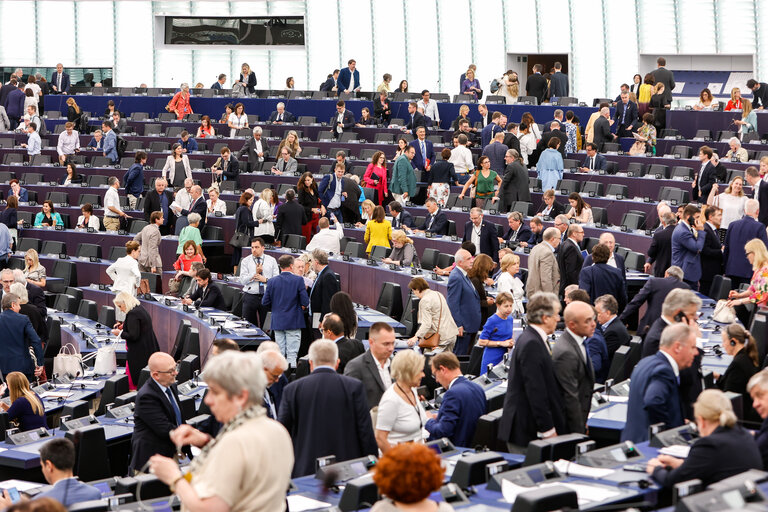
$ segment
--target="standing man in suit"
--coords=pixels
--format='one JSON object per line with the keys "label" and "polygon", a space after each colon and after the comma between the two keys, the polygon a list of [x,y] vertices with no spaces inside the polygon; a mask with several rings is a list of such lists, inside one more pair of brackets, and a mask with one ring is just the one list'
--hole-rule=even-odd
{"label": "standing man in suit", "polygon": [[497,235],[496,225],[489,222],[484,222],[483,209],[475,207],[470,210],[470,221],[465,224],[464,231],[463,242],[471,241],[475,246],[477,250],[475,256],[482,253],[491,257],[494,261],[498,262],[499,242]]}
{"label": "standing man in suit", "polygon": [[283,255],[277,260],[281,273],[267,282],[267,287],[262,302],[263,306],[272,306],[272,329],[281,352],[287,360],[290,367],[296,368],[297,363],[297,356],[301,340],[301,331],[306,325],[303,310],[310,304],[303,278],[292,273],[293,257],[289,255]]}
{"label": "standing man in suit", "polygon": [[480,299],[476,289],[468,277],[467,272],[471,269],[474,257],[467,250],[459,249],[455,255],[455,268],[451,271],[447,285],[447,302],[452,313],[459,332],[453,351],[458,355],[463,355],[467,354],[473,342],[475,335],[481,327],[481,316]]}
{"label": "standing man in suit", "polygon": [[628,440],[638,443],[648,440],[650,424],[663,423],[667,429],[684,425],[684,415],[679,386],[680,372],[692,365],[697,352],[696,343],[697,329],[683,323],[668,326],[663,332],[660,343],[660,350],[653,356],[642,359],[632,372],[627,421],[621,437],[622,442]]}
{"label": "standing man in suit", "polygon": [[754,166],[750,166],[745,171],[745,178],[747,182],[753,189],[753,199],[757,200],[759,204],[759,211],[758,220],[765,225],[768,226],[768,181],[760,177],[758,169]]}
{"label": "standing man in suit", "polygon": [[672,256],[671,250],[672,246],[671,242],[673,233],[676,228],[677,218],[672,212],[666,212],[661,215],[660,222],[660,228],[653,234],[651,244],[648,250],[648,258],[644,266],[644,271],[650,274],[652,265],[654,277],[663,277],[666,270],[671,266]]}
{"label": "standing man in suit", "polygon": [[557,122],[558,126],[562,126],[564,121],[563,120],[564,112],[560,109],[555,109],[553,116],[553,120],[549,121],[545,123],[543,133],[549,132],[552,128],[551,126],[553,122]]}
{"label": "standing man in suit", "polygon": [[328,265],[328,254],[321,249],[316,249],[312,251],[313,263],[313,269],[316,273],[316,277],[309,294],[310,300],[310,315],[318,313],[322,319],[330,312],[330,301],[333,296],[340,291],[340,284],[334,272]]}
{"label": "standing man in suit", "polygon": [[659,350],[659,345],[662,333],[667,326],[682,322],[695,326],[702,303],[701,299],[691,290],[687,288],[679,288],[670,290],[662,303],[661,310],[661,314],[653,319],[644,339],[642,350],[642,357],[646,357],[651,356]]}
{"label": "standing man in suit", "polygon": [[569,96],[569,87],[568,76],[562,72],[562,64],[559,62],[554,62],[554,68],[555,72],[550,75],[550,92],[552,97],[560,98]]}
{"label": "standing man in suit", "polygon": [[638,322],[637,334],[643,338],[650,327],[662,314],[662,305],[668,294],[673,290],[679,288],[686,289],[690,289],[688,285],[682,281],[684,276],[682,269],[676,266],[671,266],[666,271],[664,277],[651,277],[634,297],[622,312],[620,319],[621,323],[626,323],[631,316],[639,311],[640,307],[645,303],[647,304],[646,312],[642,319]]}
{"label": "standing man in suit", "polygon": [[617,104],[614,116],[614,120],[617,125],[617,129],[616,133],[617,137],[630,137],[634,124],[638,118],[638,108],[636,103],[630,101],[628,92],[622,92],[620,95],[620,100]]}
{"label": "standing man in suit", "polygon": [[189,298],[182,299],[182,303],[188,305],[194,304],[196,308],[207,307],[214,308],[220,310],[225,310],[225,303],[220,290],[216,285],[212,283],[212,278],[210,270],[204,268],[196,274],[195,279],[198,286]]}
{"label": "standing man in suit", "polygon": [[612,142],[617,138],[611,131],[611,127],[614,121],[610,119],[610,110],[607,106],[600,109],[599,115],[594,122],[593,133],[593,138],[592,142],[597,146],[598,150],[603,150],[603,143],[608,142]]}
{"label": "standing man in suit", "polygon": [[63,64],[59,63],[56,66],[56,72],[52,74],[50,82],[53,94],[68,94],[70,86],[70,76],[63,71]]}
{"label": "standing man in suit", "polygon": [[[626,267],[624,258],[619,254],[615,253],[615,244],[616,246],[615,238],[611,232],[603,232],[599,238],[599,244],[605,245],[609,250],[609,257],[606,263],[610,266],[619,270],[625,281],[626,281]],[[590,253],[584,260],[582,268],[590,266],[594,263],[592,255]]]}
{"label": "standing man in suit", "polygon": [[583,265],[584,259],[581,253],[581,249],[580,245],[583,241],[584,237],[584,230],[582,226],[578,224],[571,224],[567,230],[567,237],[563,244],[558,251],[558,261],[560,276],[560,295],[564,295],[565,287],[571,284],[578,284],[580,272]]}
{"label": "standing man in suit", "polygon": [[617,317],[619,306],[617,301],[612,295],[603,295],[596,298],[594,302],[597,315],[597,319],[607,347],[609,360],[612,360],[615,353],[621,346],[629,345],[631,337],[625,326]]}
{"label": "standing man in suit", "polygon": [[[5,268],[2,272],[3,288],[2,300],[0,302],[2,309],[0,316],[0,337],[3,356],[0,360],[0,369],[3,375],[16,371],[23,373],[32,384],[43,372],[44,355],[41,341],[27,316],[20,313],[21,306],[19,297],[4,288],[14,282],[13,272]],[[29,348],[34,350],[36,365],[30,354]]]}
{"label": "standing man in suit", "polygon": [[[288,384],[288,379],[283,375],[288,368],[288,364],[286,360],[279,351],[279,348],[276,343],[270,341],[261,343],[257,352],[261,358],[267,382],[267,387],[264,393],[264,405],[268,417],[275,420],[278,420],[278,413],[284,387]],[[267,343],[273,346],[268,346]]]}
{"label": "standing man in suit", "polygon": [[500,176],[503,175],[506,167],[506,153],[509,148],[503,144],[505,134],[499,131],[488,145],[484,147],[482,155],[489,158],[491,165],[491,169],[498,173]]}
{"label": "standing man in suit", "polygon": [[344,222],[341,209],[342,203],[348,194],[344,191],[345,181],[344,175],[345,173],[345,164],[336,162],[334,170],[334,174],[326,174],[321,181],[318,190],[322,204],[326,209],[326,216],[335,215],[339,222]]}
{"label": "standing man in suit", "polygon": [[560,317],[560,301],[554,293],[537,293],[529,299],[527,311],[528,326],[518,338],[511,356],[508,383],[498,434],[500,440],[506,442],[510,453],[526,453],[529,442],[540,439],[545,439],[568,432],[563,396],[555,372],[548,337],[554,333]]}
{"label": "standing man in suit", "polygon": [[439,411],[427,413],[428,419],[424,427],[430,434],[429,440],[434,440],[446,437],[457,446],[467,446],[471,445],[479,417],[486,413],[486,405],[485,394],[481,386],[469,380],[462,375],[458,358],[451,352],[442,352],[433,356],[430,361],[431,371],[436,381],[445,389]]}
{"label": "standing man in suit", "polygon": [[225,88],[224,85],[226,81],[227,75],[223,73],[219,74],[217,81],[209,88],[216,90],[221,90]]}
{"label": "standing man in suit", "polygon": [[130,472],[143,472],[145,464],[151,456],[157,454],[170,457],[178,450],[170,437],[170,432],[185,423],[181,412],[178,393],[175,382],[177,373],[176,363],[171,355],[163,352],[156,352],[150,356],[148,363],[150,377],[139,390],[136,397],[134,415],[134,429],[131,441],[131,459],[129,467]]}
{"label": "standing man in suit", "polygon": [[332,128],[332,133],[335,139],[338,139],[343,132],[352,128],[355,123],[354,115],[345,108],[345,103],[342,99],[337,102],[337,113],[331,118],[329,123]]}
{"label": "standing man in suit", "polygon": [[324,338],[332,341],[336,344],[338,351],[339,364],[337,369],[338,373],[343,374],[347,363],[353,359],[365,353],[365,349],[361,341],[356,339],[351,339],[344,336],[344,325],[340,317],[334,313],[330,313],[324,316],[320,329],[321,334]]}
{"label": "standing man in suit", "polygon": [[478,112],[481,118],[481,130],[487,126],[492,123],[492,114],[488,110],[487,105],[483,103],[479,103],[477,107]]}
{"label": "standing man in suit", "polygon": [[492,139],[499,133],[504,133],[504,130],[502,126],[506,126],[506,118],[501,112],[494,112],[491,117],[492,121],[481,130],[481,147],[484,148],[489,145]]}
{"label": "standing man in suit", "polygon": [[435,160],[435,154],[433,148],[433,142],[426,140],[426,130],[423,126],[419,126],[416,130],[416,139],[410,142],[410,146],[415,147],[415,153],[411,162],[412,168],[424,171],[428,171]]}
{"label": "standing man in suit", "polygon": [[341,70],[338,75],[337,81],[338,91],[341,92],[356,92],[360,91],[361,87],[359,72],[356,68],[356,62],[353,58],[348,61],[348,67]]}
{"label": "standing man in suit", "polygon": [[328,75],[327,80],[320,86],[319,91],[334,92],[338,91],[338,78],[340,74],[340,69],[335,69],[332,74]]}
{"label": "standing man in suit", "polygon": [[261,170],[261,166],[269,152],[269,147],[266,140],[262,138],[262,127],[256,126],[253,130],[253,137],[248,139],[238,153],[238,159],[245,155],[247,155],[248,172],[256,172]]}
{"label": "standing man in suit", "polygon": [[423,233],[431,233],[435,235],[442,236],[448,234],[448,220],[446,215],[439,206],[435,198],[430,197],[426,200],[425,205],[428,213],[423,224],[415,231]]}
{"label": "standing man in suit", "polygon": [[533,74],[527,77],[525,89],[526,89],[526,95],[536,97],[538,104],[542,103],[546,97],[548,86],[547,81],[541,74],[543,68],[541,64],[535,64],[533,67]]}
{"label": "standing man in suit", "polygon": [[392,217],[392,229],[402,229],[408,231],[412,228],[414,223],[413,218],[409,212],[403,209],[402,205],[396,201],[389,202],[389,210]]}
{"label": "standing man in suit", "polygon": [[[698,291],[699,281],[702,274],[700,255],[706,241],[703,230],[703,225],[699,208],[693,204],[689,204],[684,208],[683,217],[672,233],[672,264],[682,268],[684,272],[684,280],[694,291]],[[765,240],[765,229],[763,228],[763,237]]]}
{"label": "standing man in suit", "polygon": [[369,330],[369,350],[348,362],[343,375],[355,378],[363,383],[366,396],[368,409],[376,408],[383,394],[392,384],[389,368],[391,359],[394,349],[396,336],[394,330],[390,325],[383,322],[375,322]]}
{"label": "standing man in suit", "polygon": [[528,260],[528,266],[529,274],[526,283],[526,291],[529,299],[539,292],[557,293],[560,288],[560,273],[557,259],[555,253],[560,243],[560,232],[557,228],[551,227],[545,230],[543,236],[543,242],[537,245],[531,250]]}
{"label": "standing man in suit", "polygon": [[337,345],[330,340],[322,339],[312,343],[309,348],[309,361],[311,374],[293,382],[284,389],[279,412],[279,420],[291,434],[296,456],[292,477],[314,474],[316,458],[333,454],[339,462],[370,455],[378,455],[378,450],[362,383],[356,379],[336,373],[339,362]]}
{"label": "standing man in suit", "polygon": [[666,62],[665,57],[659,57],[657,60],[657,68],[651,72],[654,78],[654,83],[663,83],[665,87],[664,100],[664,104],[670,104],[672,100],[672,93],[675,86],[674,76],[672,72],[665,68]]}
{"label": "standing man in suit", "polygon": [[289,112],[285,111],[285,105],[282,101],[276,104],[276,111],[273,111],[270,115],[268,122],[272,124],[294,123],[296,120],[294,115]]}
{"label": "standing man in suit", "polygon": [[592,142],[586,143],[586,151],[587,155],[584,160],[583,165],[580,169],[580,171],[585,172],[603,170],[605,170],[607,166],[607,161],[605,157],[598,153],[598,145]]}
{"label": "standing man in suit", "polygon": [[579,288],[586,291],[589,295],[590,299],[593,303],[599,297],[606,294],[614,296],[618,302],[618,307],[621,311],[626,305],[627,301],[627,293],[624,275],[621,271],[607,264],[610,254],[610,249],[605,245],[599,244],[594,247],[592,252],[593,264],[582,268],[579,277]]}
{"label": "standing man in suit", "polygon": [[722,218],[722,209],[715,206],[706,206],[704,212],[704,216],[706,221],[704,225],[705,243],[701,253],[702,276],[700,282],[700,288],[701,292],[708,295],[711,291],[713,279],[715,275],[723,275],[723,253],[719,235],[717,231],[720,226]]}
{"label": "standing man in suit", "polygon": [[427,128],[427,124],[426,117],[422,113],[418,112],[417,102],[410,101],[408,105],[408,112],[409,116],[406,125],[400,129],[405,132],[411,131],[413,135],[417,135],[417,128],[422,127]]}
{"label": "standing man in suit", "polygon": [[744,247],[747,242],[756,238],[762,241],[768,246],[768,239],[765,226],[757,220],[759,213],[759,202],[753,199],[748,199],[745,204],[745,215],[742,219],[730,223],[726,235],[723,256],[725,263],[725,275],[731,279],[733,289],[738,289],[741,284],[749,283],[753,274],[752,266],[747,258]]}
{"label": "standing man in suit", "polygon": [[186,217],[192,213],[196,213],[200,215],[200,220],[198,228],[202,234],[205,226],[207,214],[207,206],[203,194],[202,187],[198,185],[193,185],[190,190],[191,202],[188,209],[183,209],[180,207],[176,207],[176,212]]}
{"label": "standing man in suit", "polygon": [[251,255],[242,259],[240,263],[240,271],[239,282],[243,285],[242,312],[242,317],[255,325],[262,327],[268,310],[262,303],[263,298],[266,291],[268,280],[275,277],[279,274],[279,267],[274,257],[265,253],[265,244],[263,238],[255,237],[251,239]]}
{"label": "standing man in suit", "polygon": [[[278,207],[277,218],[275,224],[275,228],[280,240],[284,240],[289,234],[302,235],[302,226],[307,223],[306,213],[304,207],[295,200],[296,194],[295,190],[291,188],[286,191],[285,196],[285,202]],[[341,222],[341,214],[339,213],[337,217]]]}
{"label": "standing man in suit", "polygon": [[508,149],[504,157],[505,167],[499,194],[501,198],[499,209],[501,211],[509,211],[512,207],[514,202],[518,201],[531,202],[529,183],[529,175],[527,170],[523,164],[518,150],[514,149]]}
{"label": "standing man in suit", "polygon": [[503,142],[504,145],[508,147],[508,149],[513,149],[520,153],[520,144],[518,136],[519,131],[518,124],[512,122],[508,122],[506,126],[506,130]]}
{"label": "standing man in suit", "polygon": [[395,200],[403,207],[407,201],[410,201],[417,191],[415,174],[411,162],[415,156],[415,147],[410,145],[404,151],[404,152],[395,162],[392,171],[392,177],[390,183],[390,189]]}
{"label": "standing man in suit", "polygon": [[589,338],[593,336],[596,326],[593,308],[589,304],[579,301],[574,301],[567,305],[564,311],[565,330],[560,336],[554,346],[552,356],[555,374],[561,389],[562,393],[568,430],[572,433],[585,433],[587,418],[590,409],[595,377],[587,342]]}
{"label": "standing man in suit", "polygon": [[711,161],[713,157],[713,150],[707,146],[700,146],[698,156],[701,166],[695,177],[692,185],[694,194],[703,202],[707,201],[713,184],[717,181],[716,171],[714,166]]}

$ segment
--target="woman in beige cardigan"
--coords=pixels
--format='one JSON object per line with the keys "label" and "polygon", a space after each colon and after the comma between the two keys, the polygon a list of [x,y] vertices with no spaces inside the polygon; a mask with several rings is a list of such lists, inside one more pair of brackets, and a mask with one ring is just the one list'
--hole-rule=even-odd
{"label": "woman in beige cardigan", "polygon": [[445,351],[452,351],[458,334],[458,330],[446,300],[440,292],[431,290],[425,279],[418,277],[409,282],[409,287],[419,299],[418,321],[420,326],[414,336],[407,341],[410,346],[415,345],[425,338],[437,332],[440,336],[439,344],[431,353],[437,353]]}
{"label": "woman in beige cardigan", "polygon": [[156,211],[151,213],[150,218],[150,223],[146,226],[134,237],[134,241],[139,242],[141,246],[141,252],[138,260],[140,272],[162,273],[162,262],[159,250],[162,236],[158,227],[163,224],[163,215],[162,211]]}
{"label": "woman in beige cardigan", "polygon": [[[168,185],[174,190],[178,190],[184,187],[184,180],[187,178],[192,178],[192,170],[189,161],[188,156],[182,152],[182,147],[180,143],[176,143],[172,146],[171,153],[167,158],[166,162],[162,170],[162,177],[167,179]],[[183,166],[183,176],[180,172]]]}

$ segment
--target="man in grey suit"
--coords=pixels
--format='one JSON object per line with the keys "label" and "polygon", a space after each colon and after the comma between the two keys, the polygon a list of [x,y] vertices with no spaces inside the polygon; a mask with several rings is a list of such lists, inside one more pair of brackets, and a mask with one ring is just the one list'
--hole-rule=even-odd
{"label": "man in grey suit", "polygon": [[665,68],[666,62],[665,57],[659,57],[657,60],[657,69],[651,72],[655,80],[655,84],[661,82],[665,85],[664,94],[665,104],[671,103],[672,99],[672,92],[675,87],[675,83],[673,73],[669,70]]}
{"label": "man in grey suit", "polygon": [[375,322],[369,330],[369,350],[348,362],[344,370],[344,375],[358,379],[363,383],[365,390],[369,409],[377,407],[383,393],[391,386],[392,381],[389,375],[390,359],[394,351],[395,335],[393,328],[388,324],[381,322]]}
{"label": "man in grey suit", "polygon": [[558,294],[560,286],[560,273],[558,263],[554,253],[557,248],[560,244],[560,232],[557,228],[551,227],[545,230],[543,236],[543,242],[537,245],[531,250],[528,261],[529,275],[526,284],[527,297],[531,298],[535,293],[543,291]]}
{"label": "man in grey suit", "polygon": [[572,433],[584,433],[587,419],[591,404],[591,400],[594,383],[594,372],[586,342],[594,333],[596,325],[594,309],[589,304],[579,301],[574,301],[567,305],[564,311],[564,318],[566,329],[558,339],[553,349],[553,359],[555,374],[563,394],[568,429]]}

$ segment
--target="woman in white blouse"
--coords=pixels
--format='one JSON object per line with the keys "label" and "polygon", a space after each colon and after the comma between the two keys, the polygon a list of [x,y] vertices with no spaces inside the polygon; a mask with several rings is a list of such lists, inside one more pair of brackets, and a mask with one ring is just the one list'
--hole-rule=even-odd
{"label": "woman in white blouse", "polygon": [[116,260],[106,271],[107,274],[113,281],[112,291],[116,293],[123,291],[135,296],[141,280],[141,274],[139,269],[138,258],[140,254],[140,244],[135,241],[130,241],[125,244],[127,255]]}
{"label": "woman in white blouse", "polygon": [[536,148],[536,137],[529,126],[522,121],[519,126],[519,139],[521,151],[521,155],[523,159],[523,163],[528,167],[528,158]]}
{"label": "woman in white blouse", "polygon": [[225,202],[219,199],[219,192],[217,188],[212,187],[208,189],[209,199],[206,201],[208,214],[215,217],[216,212],[220,212],[221,216],[226,215],[226,211],[227,207]]}
{"label": "woman in white blouse", "polygon": [[523,301],[525,292],[523,282],[515,275],[519,272],[520,266],[520,259],[518,255],[512,254],[506,254],[501,260],[500,264],[501,272],[496,282],[496,285],[498,293],[506,292],[510,294],[513,298],[514,305],[512,314],[518,313],[523,316],[524,312]]}
{"label": "woman in white blouse", "polygon": [[743,178],[739,176],[735,176],[731,181],[729,185],[723,193],[718,194],[719,188],[717,183],[713,184],[707,202],[708,205],[712,205],[720,208],[723,210],[720,228],[727,229],[730,223],[741,219],[744,215],[745,211],[744,209],[747,198],[743,191]]}
{"label": "woman in white blouse", "polygon": [[241,103],[236,103],[234,111],[231,115],[230,113],[227,123],[231,130],[230,133],[230,137],[236,137],[238,130],[242,128],[249,128],[247,115],[244,112],[244,105]]}
{"label": "woman in white blouse", "polygon": [[254,228],[254,236],[263,238],[266,243],[270,244],[274,242],[275,229],[274,228],[274,207],[271,201],[274,192],[268,188],[262,190],[258,200],[254,204],[252,210],[253,219],[258,221],[259,225]]}
{"label": "woman in white blouse", "polygon": [[419,386],[424,374],[423,370],[425,362],[424,356],[412,350],[404,350],[397,353],[391,363],[390,372],[394,382],[384,393],[378,405],[378,412],[376,421],[375,436],[380,451],[384,454],[395,445],[405,442],[422,442],[424,438],[424,426],[427,420],[426,414],[421,404],[415,388]]}

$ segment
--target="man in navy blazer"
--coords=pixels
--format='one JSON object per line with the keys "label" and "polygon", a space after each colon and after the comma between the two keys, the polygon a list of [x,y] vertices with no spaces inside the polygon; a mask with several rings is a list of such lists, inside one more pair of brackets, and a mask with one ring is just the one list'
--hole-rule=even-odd
{"label": "man in navy blazer", "polygon": [[396,201],[389,202],[389,208],[392,219],[392,230],[397,229],[412,228],[414,223],[413,217],[408,211],[404,210],[401,204]]}
{"label": "man in navy blazer", "polygon": [[[617,269],[620,271],[625,281],[626,281],[626,270],[625,261],[623,257],[615,252],[615,238],[611,232],[603,232],[599,238],[599,243],[608,247],[609,251],[609,257],[607,263],[608,265]],[[585,268],[593,264],[593,259],[591,254],[584,259],[582,268]]]}
{"label": "man in navy blazer", "polygon": [[454,350],[457,355],[464,355],[468,353],[472,340],[481,327],[481,310],[478,292],[466,274],[472,266],[473,257],[466,249],[459,249],[455,255],[455,267],[450,273],[447,285],[447,302],[459,331]]}
{"label": "man in navy blazer", "polygon": [[342,99],[337,102],[337,113],[330,119],[329,124],[332,128],[332,133],[334,138],[338,138],[343,132],[352,128],[355,123],[355,119],[353,113],[345,108],[345,103]]}
{"label": "man in navy blazer", "polygon": [[337,90],[337,82],[340,71],[339,69],[335,69],[332,74],[329,74],[325,82],[319,87],[319,91],[324,91],[329,92]]}
{"label": "man in navy blazer", "polygon": [[605,157],[598,153],[598,148],[596,144],[590,142],[586,144],[586,151],[587,155],[584,160],[583,165],[580,169],[583,172],[587,172],[593,170],[605,170],[607,166],[607,161]]}
{"label": "man in navy blazer", "polygon": [[359,72],[356,68],[356,62],[353,58],[348,61],[348,68],[340,70],[337,81],[339,92],[346,92],[359,91],[361,87]]}
{"label": "man in navy blazer", "polygon": [[427,128],[427,121],[425,116],[420,112],[418,112],[417,103],[411,101],[408,105],[408,116],[406,119],[406,125],[402,127],[402,131],[411,131],[414,136],[417,135],[417,129],[420,127]]}
{"label": "man in navy blazer", "polygon": [[[702,274],[701,266],[700,253],[704,246],[706,239],[703,229],[703,225],[699,208],[692,204],[688,204],[683,211],[683,217],[672,233],[672,264],[681,267],[684,272],[684,280],[694,291],[698,291],[698,284]],[[762,234],[765,238],[765,228]]]}
{"label": "man in navy blazer", "polygon": [[479,418],[486,413],[486,400],[483,388],[462,375],[458,358],[453,353],[443,352],[431,357],[430,364],[432,373],[436,381],[445,389],[439,411],[427,413],[429,418],[424,427],[430,434],[429,441],[445,437],[452,441],[455,446],[471,446]]}
{"label": "man in navy blazer", "polygon": [[506,442],[510,453],[526,453],[529,442],[568,433],[562,394],[555,373],[548,337],[555,332],[561,307],[559,299],[554,293],[538,292],[529,299],[527,312],[528,326],[518,338],[511,356],[508,383],[498,434],[500,440]]}
{"label": "man in navy blazer", "polygon": [[[525,245],[535,245],[535,243],[530,244],[533,234],[532,230],[524,223],[523,215],[520,212],[514,211],[507,215],[509,229],[499,241],[499,243],[503,242],[515,242],[522,243]],[[542,226],[541,223],[531,222],[531,225]],[[465,237],[467,232],[465,226]]]}
{"label": "man in navy blazer", "polygon": [[493,121],[484,127],[481,132],[481,147],[485,148],[498,133],[504,133],[502,126],[506,126],[506,118],[501,112],[494,112],[491,117]]}
{"label": "man in navy blazer", "polygon": [[584,230],[582,226],[578,224],[572,224],[566,229],[567,237],[561,244],[557,252],[557,257],[560,274],[560,296],[564,295],[564,291],[567,286],[571,284],[578,284],[580,274],[584,260],[581,250],[580,245],[584,238]]}
{"label": "man in navy blazer", "polygon": [[661,225],[653,234],[651,244],[647,252],[648,257],[644,267],[645,272],[651,274],[651,268],[653,265],[653,271],[652,275],[656,277],[663,277],[665,272],[671,265],[671,245],[672,235],[676,227],[677,219],[675,215],[669,211],[661,215],[660,221]]}
{"label": "man in navy blazer", "polygon": [[203,194],[202,187],[198,185],[195,185],[190,188],[191,203],[188,209],[177,208],[177,211],[183,216],[188,217],[190,214],[195,213],[199,215],[200,219],[198,227],[201,233],[205,227],[207,211],[207,205]]}
{"label": "man in navy blazer", "polygon": [[617,137],[627,137],[631,136],[631,132],[634,124],[638,117],[638,109],[637,104],[629,100],[628,92],[622,92],[620,96],[620,100],[617,104],[614,116],[615,123],[617,127]]}
{"label": "man in navy blazer", "polygon": [[484,222],[483,217],[483,209],[475,207],[470,210],[470,221],[466,223],[464,229],[463,242],[472,241],[477,249],[479,254],[481,253],[489,256],[498,263],[499,241],[496,225],[489,222]]}
{"label": "man in navy blazer", "polygon": [[752,266],[748,261],[744,247],[746,243],[755,238],[760,239],[768,246],[768,239],[765,226],[757,220],[759,213],[759,202],[753,199],[748,199],[745,204],[745,218],[730,223],[726,235],[723,257],[725,264],[725,275],[732,280],[733,289],[738,289],[740,284],[750,282],[753,274]]}
{"label": "man in navy blazer", "polygon": [[219,90],[225,89],[224,88],[224,84],[227,78],[226,74],[221,73],[218,77],[217,81],[210,87],[210,89]]}
{"label": "man in navy blazer", "polygon": [[647,305],[646,314],[639,320],[638,325],[637,332],[639,336],[643,337],[653,322],[661,316],[663,303],[669,292],[678,288],[691,289],[686,283],[682,282],[683,276],[683,272],[681,268],[676,266],[671,266],[666,271],[664,277],[651,277],[623,310],[620,317],[621,322],[626,323],[631,316],[637,312],[645,302]]}
{"label": "man in navy blazer", "polygon": [[426,130],[422,125],[416,129],[416,138],[409,144],[415,148],[415,154],[411,162],[412,168],[420,170],[428,170],[427,163],[427,159],[429,162],[429,166],[435,162],[435,155],[432,142],[426,139]]}
{"label": "man in navy blazer", "polygon": [[425,218],[424,223],[419,227],[418,231],[431,233],[437,235],[443,236],[448,234],[448,220],[446,214],[439,207],[435,199],[433,198],[428,198],[425,203],[428,214]]}
{"label": "man in navy blazer", "polygon": [[295,116],[291,113],[285,110],[285,106],[283,102],[279,102],[276,106],[276,110],[271,113],[268,121],[270,124],[274,124],[293,123],[296,121]]}
{"label": "man in navy blazer", "polygon": [[701,146],[699,150],[698,156],[701,166],[696,175],[694,191],[694,199],[698,198],[702,203],[706,202],[711,190],[712,186],[717,180],[717,172],[714,165],[711,161],[714,153],[712,149],[707,146]]}
{"label": "man in navy blazer", "polygon": [[704,225],[705,239],[705,244],[700,256],[702,268],[702,277],[700,281],[700,289],[702,293],[708,295],[711,291],[714,276],[719,275],[723,275],[723,254],[721,242],[718,230],[720,227],[722,219],[722,209],[715,206],[709,206],[705,208],[704,213],[706,221]]}
{"label": "man in navy blazer", "polygon": [[624,276],[618,269],[610,266],[607,263],[610,256],[610,251],[606,245],[598,244],[593,249],[592,256],[594,264],[582,268],[579,278],[579,288],[585,290],[589,295],[592,302],[602,295],[612,295],[618,302],[619,310],[623,309],[627,303],[627,294]]}
{"label": "man in navy blazer", "polygon": [[301,330],[306,326],[304,311],[309,305],[309,299],[303,278],[292,273],[294,258],[289,255],[283,255],[277,260],[281,273],[267,281],[267,287],[262,302],[262,306],[271,306],[272,316],[271,327],[275,335],[275,340],[278,344],[281,352],[288,361],[289,366],[296,368],[297,364],[297,356],[301,340]]}
{"label": "man in navy blazer", "polygon": [[51,90],[53,94],[68,94],[70,86],[70,76],[63,71],[63,65],[60,63],[56,65],[56,72],[53,73],[50,80]]}
{"label": "man in navy blazer", "polygon": [[294,381],[284,389],[279,412],[279,420],[289,432],[293,441],[295,460],[292,476],[299,477],[315,473],[315,462],[318,457],[335,455],[338,462],[378,453],[364,387],[361,381],[335,372],[339,362],[337,345],[329,340],[322,339],[313,342],[309,349],[310,375]]}
{"label": "man in navy blazer", "polygon": [[659,352],[652,356],[641,359],[632,372],[626,424],[621,437],[622,441],[631,441],[638,443],[649,440],[649,426],[656,423],[664,423],[666,429],[678,427],[684,424],[684,413],[679,388],[680,371],[690,367],[693,363],[698,351],[696,347],[696,334],[698,330],[685,323],[677,323],[665,328],[662,334]]}
{"label": "man in navy blazer", "polygon": [[345,173],[345,163],[336,163],[333,174],[326,174],[322,179],[318,187],[318,190],[322,204],[326,209],[326,216],[334,214],[339,221],[343,223],[343,217],[341,207],[348,194],[344,191],[346,184],[346,179],[343,177]]}
{"label": "man in navy blazer", "polygon": [[758,220],[765,225],[768,226],[768,182],[760,177],[758,169],[753,166],[749,166],[745,172],[745,178],[747,182],[753,189],[752,198],[758,200],[759,204],[759,211]]}
{"label": "man in navy blazer", "polygon": [[[3,292],[1,303],[3,312],[0,316],[0,337],[3,356],[0,360],[0,369],[3,375],[16,371],[23,373],[30,382],[35,382],[35,378],[42,373],[44,359],[41,341],[34,329],[29,318],[25,315],[19,313],[20,309],[20,298],[10,292]],[[34,349],[37,365],[35,365],[30,355],[29,346]],[[3,275],[8,275],[4,270]]]}

